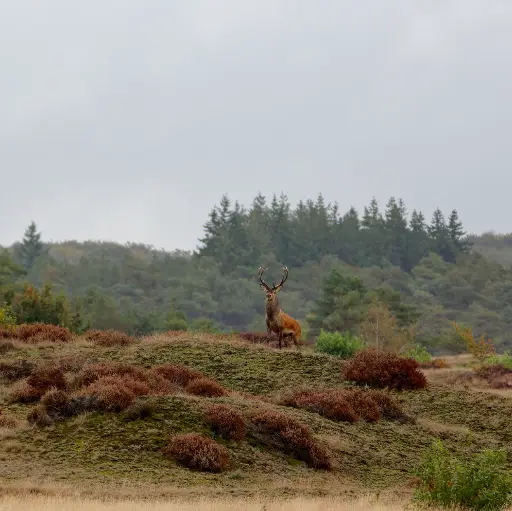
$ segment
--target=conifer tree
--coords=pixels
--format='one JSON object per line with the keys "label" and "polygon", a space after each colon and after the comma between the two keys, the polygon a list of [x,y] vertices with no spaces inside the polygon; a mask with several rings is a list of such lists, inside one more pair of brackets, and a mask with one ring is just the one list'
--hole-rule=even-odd
{"label": "conifer tree", "polygon": [[463,225],[459,218],[458,213],[454,208],[449,216],[448,225],[448,231],[449,237],[455,249],[459,253],[469,253],[471,247],[471,243],[467,240],[466,233],[463,229]]}
{"label": "conifer tree", "polygon": [[41,241],[41,234],[37,232],[36,222],[32,221],[25,231],[24,236],[20,248],[20,253],[22,264],[26,269],[30,269],[34,264],[35,260],[41,255],[43,249],[43,245]]}

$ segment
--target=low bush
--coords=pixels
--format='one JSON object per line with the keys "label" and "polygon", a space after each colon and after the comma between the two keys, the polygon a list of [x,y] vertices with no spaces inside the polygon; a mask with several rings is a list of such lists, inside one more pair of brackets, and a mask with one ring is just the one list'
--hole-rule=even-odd
{"label": "low bush", "polygon": [[250,434],[260,442],[278,449],[286,453],[291,453],[298,459],[303,461],[313,468],[330,470],[332,466],[330,458],[326,449],[315,441],[308,427],[290,416],[271,410],[262,409],[253,412],[250,416]]}
{"label": "low bush", "polygon": [[28,412],[27,416],[27,420],[29,423],[39,427],[45,427],[49,426],[54,423],[47,413],[45,409],[42,405],[37,405]]}
{"label": "low bush", "polygon": [[495,354],[488,357],[483,360],[483,366],[489,366],[498,365],[503,367],[506,369],[512,370],[512,351],[506,351],[502,354]]}
{"label": "low bush", "polygon": [[247,341],[251,343],[260,344],[268,343],[271,339],[266,332],[239,332],[238,336]]}
{"label": "low bush", "polygon": [[73,335],[68,328],[55,325],[43,323],[31,323],[29,324],[21,324],[16,329],[16,336],[20,341],[28,343],[49,342],[69,342],[73,340]]}
{"label": "low bush", "polygon": [[188,433],[171,437],[169,444],[162,450],[165,454],[188,468],[203,471],[216,472],[220,472],[227,468],[229,461],[229,453],[227,449],[212,439],[196,433]]}
{"label": "low bush", "polygon": [[29,376],[35,367],[35,364],[25,359],[19,359],[14,361],[10,361],[0,362],[0,378],[10,381],[15,381]]}
{"label": "low bush", "polygon": [[19,382],[12,387],[10,394],[10,399],[12,402],[25,403],[23,404],[32,403],[38,401],[43,394],[44,394],[44,390],[38,389],[30,385],[25,380]]}
{"label": "low bush", "polygon": [[[134,389],[137,395],[166,395],[176,392],[172,385],[161,373],[150,370],[144,368],[117,362],[100,362],[86,365],[78,372],[72,383],[73,389],[78,389],[89,385],[104,377],[122,377]],[[139,384],[134,383],[139,382]]]}
{"label": "low bush", "polygon": [[421,464],[416,473],[420,480],[420,485],[415,492],[415,500],[419,501],[428,505],[454,509],[453,508],[479,510],[503,510],[512,504],[512,477],[507,472],[505,451],[488,449],[465,461],[458,460],[447,450],[440,440],[435,440],[424,456]]}
{"label": "low bush", "polygon": [[407,390],[420,389],[427,386],[427,381],[425,376],[419,368],[419,363],[411,358],[405,358],[389,352],[379,351],[372,347],[356,354],[354,358],[350,359],[344,363],[342,370],[342,375],[346,380],[378,388],[388,388],[398,390]]}
{"label": "low bush", "polygon": [[[0,355],[2,355],[10,351],[12,351],[16,349],[16,347],[12,341],[6,340],[1,340],[0,343]],[[0,339],[2,339],[2,330],[0,326]]]}
{"label": "low bush", "polygon": [[41,398],[41,404],[48,415],[54,420],[64,418],[73,415],[70,406],[70,400],[68,395],[65,391],[53,388],[47,391]]}
{"label": "low bush", "polygon": [[212,428],[215,433],[229,440],[233,440],[240,441],[244,439],[246,431],[246,426],[244,417],[236,410],[228,405],[216,404],[209,407],[205,415],[205,420]]}
{"label": "low bush", "polygon": [[153,367],[151,370],[155,372],[173,384],[183,387],[187,387],[188,383],[195,379],[204,378],[204,375],[198,371],[183,365],[177,364],[162,364]]}
{"label": "low bush", "polygon": [[76,393],[75,397],[90,397],[91,401],[84,401],[88,403],[87,411],[93,409],[97,411],[118,412],[122,411],[129,407],[135,400],[135,394],[130,390],[116,383],[104,383],[98,380]]}
{"label": "low bush", "polygon": [[207,397],[219,397],[227,395],[227,390],[222,387],[218,382],[212,379],[206,377],[202,377],[204,378],[195,379],[189,382],[185,389],[189,393],[195,395]]}
{"label": "low bush", "polygon": [[281,405],[305,409],[336,421],[353,423],[359,420],[364,420],[370,422],[377,422],[382,417],[405,422],[411,420],[396,402],[388,393],[379,390],[341,389],[330,389],[318,390],[296,389],[283,395],[280,401]]}
{"label": "low bush", "polygon": [[433,359],[427,362],[420,362],[420,368],[425,369],[441,369],[450,367],[450,366],[446,361],[445,359],[441,358],[433,358]]}
{"label": "low bush", "polygon": [[117,346],[126,346],[134,342],[135,338],[123,332],[122,332],[111,329],[105,330],[97,330],[93,329],[85,332],[84,335],[86,339],[91,341],[100,346],[108,347]]}
{"label": "low bush", "polygon": [[27,383],[40,391],[42,396],[47,390],[53,387],[60,389],[66,389],[67,385],[63,370],[54,365],[42,365],[35,368],[27,378]]}
{"label": "low bush", "polygon": [[430,363],[433,358],[424,345],[414,344],[407,349],[402,352],[402,356],[408,358],[412,358],[421,364],[426,363]]}
{"label": "low bush", "polygon": [[476,369],[476,373],[479,377],[484,379],[488,382],[490,387],[498,389],[501,388],[512,388],[512,370],[500,364],[494,365],[485,365],[481,366]]}
{"label": "low bush", "polygon": [[349,332],[327,332],[322,329],[316,340],[315,349],[316,351],[336,356],[342,358],[349,358],[355,355],[359,351],[363,349],[365,345],[362,339],[353,335]]}

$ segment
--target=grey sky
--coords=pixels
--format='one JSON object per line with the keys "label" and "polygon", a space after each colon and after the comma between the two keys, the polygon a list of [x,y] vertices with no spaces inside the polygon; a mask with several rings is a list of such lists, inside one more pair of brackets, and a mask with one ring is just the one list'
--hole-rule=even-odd
{"label": "grey sky", "polygon": [[327,201],[338,201],[343,212],[353,205],[360,211],[375,195],[383,207],[389,196],[403,197],[408,207],[422,209],[429,220],[437,205],[447,213],[457,207],[468,231],[512,231],[508,208],[512,176],[512,129],[512,1],[440,0],[291,1],[271,0],[133,0],[73,2],[68,0],[0,0],[0,184],[0,245],[20,239],[27,224],[34,218],[46,240],[95,239],[142,242],[169,249],[195,247],[208,213],[224,191],[247,206],[259,189],[267,196],[284,191],[293,203],[323,193]]}

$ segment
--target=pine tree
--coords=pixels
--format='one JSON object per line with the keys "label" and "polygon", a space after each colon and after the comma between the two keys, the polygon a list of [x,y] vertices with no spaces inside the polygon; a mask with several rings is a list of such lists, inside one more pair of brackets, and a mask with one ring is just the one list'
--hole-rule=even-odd
{"label": "pine tree", "polygon": [[387,233],[388,256],[387,257],[390,263],[407,271],[410,269],[407,259],[407,222],[405,206],[401,198],[397,204],[395,197],[391,197],[386,207],[385,218],[385,225]]}
{"label": "pine tree", "polygon": [[448,229],[449,237],[453,245],[458,253],[469,253],[471,249],[471,243],[467,240],[466,233],[463,229],[462,223],[459,219],[458,212],[454,209],[451,213],[449,217],[448,224]]}
{"label": "pine tree", "polygon": [[428,233],[424,215],[421,211],[419,212],[413,209],[409,226],[409,231],[407,235],[407,258],[410,269],[420,263],[421,259],[429,253],[430,245]]}
{"label": "pine tree", "polygon": [[26,230],[20,248],[20,254],[22,263],[25,268],[29,269],[33,266],[35,261],[41,254],[43,250],[43,245],[41,241],[41,234],[37,232],[36,224],[33,220]]}
{"label": "pine tree", "polygon": [[445,218],[439,207],[434,211],[431,223],[428,229],[431,246],[432,250],[441,256],[446,262],[453,263],[455,262],[456,256],[453,245],[450,241],[448,229],[445,222]]}

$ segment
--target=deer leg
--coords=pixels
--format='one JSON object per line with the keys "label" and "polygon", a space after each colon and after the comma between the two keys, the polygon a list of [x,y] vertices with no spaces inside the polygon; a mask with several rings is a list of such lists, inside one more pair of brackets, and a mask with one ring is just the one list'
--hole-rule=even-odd
{"label": "deer leg", "polygon": [[282,341],[283,335],[281,331],[278,335],[279,347],[280,350],[282,347]]}

